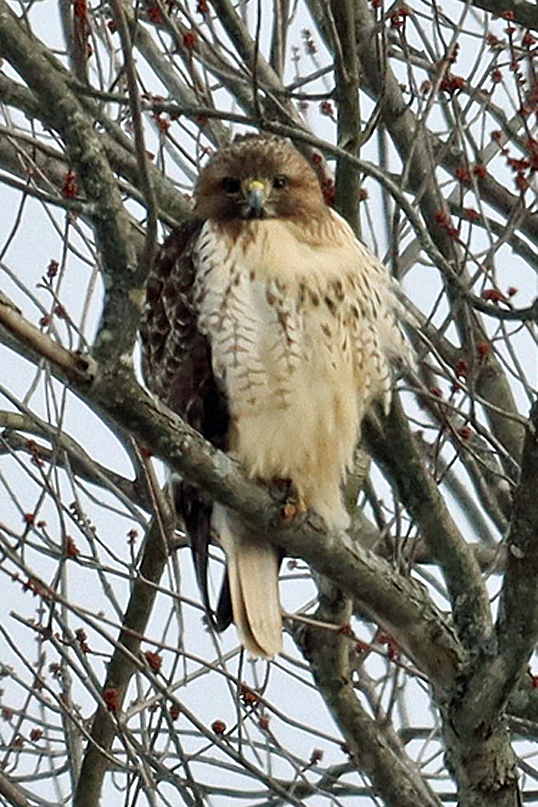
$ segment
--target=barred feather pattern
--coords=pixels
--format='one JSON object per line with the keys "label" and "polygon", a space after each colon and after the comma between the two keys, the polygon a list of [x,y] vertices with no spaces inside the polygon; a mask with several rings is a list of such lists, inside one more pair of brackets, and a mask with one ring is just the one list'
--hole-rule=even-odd
{"label": "barred feather pattern", "polygon": [[384,267],[360,244],[345,221],[328,207],[324,218],[308,229],[277,219],[246,221],[239,235],[207,221],[200,234],[196,261],[195,304],[198,311],[198,326],[211,343],[213,371],[226,393],[231,415],[230,449],[253,477],[291,479],[305,505],[316,510],[334,528],[346,528],[348,519],[341,495],[341,484],[351,464],[362,420],[373,399],[379,397],[388,408],[392,383],[390,360],[410,352],[396,316],[397,300]]}

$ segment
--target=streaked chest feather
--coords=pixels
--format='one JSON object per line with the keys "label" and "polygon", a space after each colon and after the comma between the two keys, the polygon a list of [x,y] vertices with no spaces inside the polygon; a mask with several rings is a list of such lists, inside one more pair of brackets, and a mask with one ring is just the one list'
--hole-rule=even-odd
{"label": "streaked chest feather", "polygon": [[232,420],[231,448],[251,473],[263,477],[284,476],[292,479],[307,502],[333,523],[344,523],[339,484],[352,459],[362,417],[373,396],[390,391],[390,374],[387,358],[396,322],[387,302],[388,284],[382,268],[371,258],[334,213],[335,229],[330,229],[314,244],[287,223],[273,220],[246,223],[243,237],[232,239],[206,223],[199,240],[196,292],[199,327],[211,341],[213,369],[227,393]]}

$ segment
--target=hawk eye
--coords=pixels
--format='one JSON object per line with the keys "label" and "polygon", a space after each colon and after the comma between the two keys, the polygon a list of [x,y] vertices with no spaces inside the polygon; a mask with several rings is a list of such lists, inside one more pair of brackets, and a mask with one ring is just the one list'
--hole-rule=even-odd
{"label": "hawk eye", "polygon": [[240,180],[234,177],[225,177],[221,182],[221,187],[227,192],[225,193],[234,194],[239,193],[241,189],[241,184]]}
{"label": "hawk eye", "polygon": [[277,189],[281,189],[287,187],[289,183],[289,179],[288,176],[281,174],[283,175],[278,175],[274,177],[273,183],[273,187]]}

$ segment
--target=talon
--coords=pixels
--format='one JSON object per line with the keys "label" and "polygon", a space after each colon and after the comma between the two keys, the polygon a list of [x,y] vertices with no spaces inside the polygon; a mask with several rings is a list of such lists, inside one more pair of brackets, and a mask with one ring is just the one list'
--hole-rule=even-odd
{"label": "talon", "polygon": [[300,508],[297,503],[289,501],[282,506],[281,511],[281,515],[284,520],[290,520],[298,516],[300,512],[305,512],[306,508]]}
{"label": "talon", "polygon": [[290,480],[280,480],[275,480],[281,487],[285,485],[287,489],[286,491],[284,504],[282,506],[281,511],[281,515],[284,520],[290,520],[295,518],[307,511],[307,506],[305,501],[300,495],[293,484]]}

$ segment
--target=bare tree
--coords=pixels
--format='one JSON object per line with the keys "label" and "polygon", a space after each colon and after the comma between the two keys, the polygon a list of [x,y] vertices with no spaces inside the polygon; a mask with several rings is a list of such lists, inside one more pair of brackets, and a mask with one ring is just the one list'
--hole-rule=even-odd
{"label": "bare tree", "polygon": [[[0,179],[3,185],[0,255],[0,540],[2,672],[0,803],[12,805],[177,805],[378,804],[406,807],[458,802],[463,807],[512,807],[537,801],[538,676],[529,665],[538,632],[538,416],[532,384],[536,381],[538,100],[538,9],[526,0],[414,1],[386,6],[382,0],[183,0],[0,2]],[[287,520],[278,492],[262,487],[151,396],[139,380],[137,338],[145,279],[159,239],[190,215],[189,195],[206,154],[246,128],[288,136],[315,163],[325,195],[400,279],[419,365],[416,377],[400,379],[389,417],[375,411],[366,424],[347,496],[354,520],[350,534],[331,534],[316,515]],[[244,658],[232,630],[217,638],[205,624],[184,535],[170,508],[163,479],[164,465],[238,512],[291,557],[281,574],[287,622],[285,652],[269,663]],[[216,547],[212,563],[216,587],[223,559]]]}

